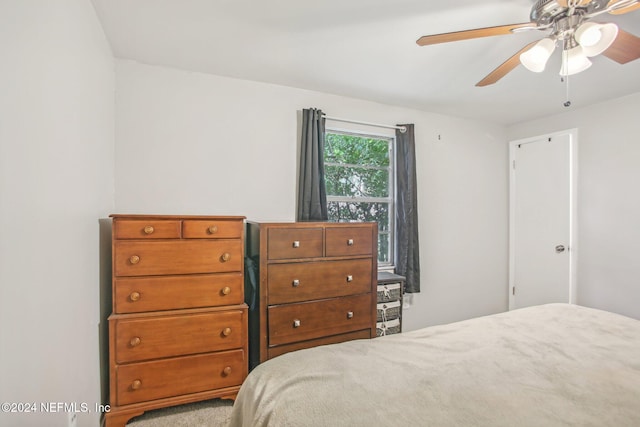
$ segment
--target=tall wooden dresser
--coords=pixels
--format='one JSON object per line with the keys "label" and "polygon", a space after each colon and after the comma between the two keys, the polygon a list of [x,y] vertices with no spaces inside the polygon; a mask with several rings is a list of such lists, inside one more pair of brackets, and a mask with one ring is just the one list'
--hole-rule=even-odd
{"label": "tall wooden dresser", "polygon": [[251,366],[288,352],[320,345],[376,336],[377,232],[377,223],[339,223],[317,222],[285,223],[261,223],[247,222],[247,255],[253,259],[259,258],[256,263],[259,267],[259,276],[257,307],[250,315],[250,335]]}
{"label": "tall wooden dresser", "polygon": [[244,298],[244,217],[112,215],[112,286],[113,312],[109,319],[110,412],[105,415],[106,427],[123,427],[129,419],[151,409],[214,398],[234,398],[248,372],[248,313]]}

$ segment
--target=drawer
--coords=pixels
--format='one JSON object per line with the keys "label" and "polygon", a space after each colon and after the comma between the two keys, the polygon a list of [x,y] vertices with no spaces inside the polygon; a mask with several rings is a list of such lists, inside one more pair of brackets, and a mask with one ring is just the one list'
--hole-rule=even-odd
{"label": "drawer", "polygon": [[368,255],[372,254],[373,242],[373,231],[371,227],[336,227],[326,226],[326,256],[341,256]]}
{"label": "drawer", "polygon": [[269,259],[273,260],[282,259],[310,258],[323,256],[323,228],[273,228],[268,230],[268,247],[267,252]]}
{"label": "drawer", "polygon": [[144,242],[116,241],[114,245],[114,257],[113,261],[115,276],[133,276],[208,273],[242,271],[243,261],[242,244],[241,240],[179,240],[175,241],[150,241]]}
{"label": "drawer", "polygon": [[235,350],[216,353],[175,358],[117,366],[115,370],[116,384],[111,385],[116,388],[116,405],[120,406],[128,404],[181,395],[228,387],[240,386],[246,375],[247,367],[246,357],[243,350]]}
{"label": "drawer", "polygon": [[198,238],[213,239],[242,238],[244,229],[244,222],[237,220],[220,220],[213,219],[209,220],[184,220],[182,224],[182,234],[183,238]]}
{"label": "drawer", "polygon": [[268,304],[270,305],[313,300],[366,293],[371,292],[372,282],[372,259],[358,259],[356,260],[328,261],[309,262],[286,264],[272,264],[268,266]]}
{"label": "drawer", "polygon": [[399,301],[377,303],[377,315],[376,322],[384,322],[400,318],[401,310],[401,302]]}
{"label": "drawer", "polygon": [[354,331],[372,327],[372,315],[371,294],[361,295],[310,302],[273,306],[268,307],[269,328],[269,346],[291,343]]}
{"label": "drawer", "polygon": [[400,300],[402,295],[401,283],[391,283],[389,284],[381,284],[377,285],[377,302],[386,302]]}
{"label": "drawer", "polygon": [[115,219],[113,223],[115,239],[177,239],[181,237],[181,222],[178,220],[158,220],[154,219],[144,220],[125,220]]}
{"label": "drawer", "polygon": [[322,338],[306,341],[272,347],[268,349],[268,357],[269,359],[289,352],[318,346],[338,343],[360,339],[371,339],[371,329],[364,330]]}
{"label": "drawer", "polygon": [[179,276],[137,277],[118,278],[114,279],[114,313],[130,313],[176,309],[221,306],[241,304],[244,300],[244,285],[242,273],[222,273],[218,274]]}
{"label": "drawer", "polygon": [[376,335],[377,337],[395,334],[401,333],[401,321],[398,317],[398,319],[393,319],[393,320],[378,322],[376,324]]}
{"label": "drawer", "polygon": [[245,316],[246,310],[234,310],[208,313],[164,316],[151,316],[143,318],[113,320],[112,324],[115,329],[115,357],[116,363],[123,363],[176,356],[209,352],[243,347],[243,338],[246,334],[245,328],[246,320]]}

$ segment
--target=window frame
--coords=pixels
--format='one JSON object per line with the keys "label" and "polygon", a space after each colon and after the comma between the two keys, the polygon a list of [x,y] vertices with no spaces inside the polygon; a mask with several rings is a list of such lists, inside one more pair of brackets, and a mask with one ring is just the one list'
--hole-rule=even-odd
{"label": "window frame", "polygon": [[[384,262],[380,261],[378,252],[378,269],[385,269],[395,266],[396,248],[396,232],[395,228],[396,220],[396,203],[397,199],[396,184],[396,139],[395,135],[381,134],[358,130],[349,130],[332,127],[325,127],[325,145],[327,134],[338,134],[370,139],[384,140],[388,142],[389,160],[389,180],[388,197],[384,198],[380,197],[355,197],[326,195],[327,203],[334,202],[343,202],[348,203],[356,201],[368,203],[388,203],[389,207],[389,232],[380,232],[380,227],[378,227],[378,234],[388,234],[389,248],[388,261]],[[324,166],[338,166],[380,169],[388,169],[374,166],[341,164],[329,162],[325,159]]]}

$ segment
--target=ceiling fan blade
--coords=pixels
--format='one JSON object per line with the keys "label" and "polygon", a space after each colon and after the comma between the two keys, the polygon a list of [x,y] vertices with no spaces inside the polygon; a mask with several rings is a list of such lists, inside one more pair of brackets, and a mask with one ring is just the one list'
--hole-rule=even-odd
{"label": "ceiling fan blade", "polygon": [[629,3],[629,5],[620,7],[621,8],[615,8],[609,12],[610,14],[617,15],[625,14],[634,11],[640,9],[640,2],[636,1],[635,2],[631,2],[623,0],[610,0],[607,5],[607,9],[613,7],[619,3]]}
{"label": "ceiling fan blade", "polygon": [[619,29],[617,37],[611,46],[601,54],[621,64],[625,64],[636,59],[640,58],[640,38],[623,30]]}
{"label": "ceiling fan blade", "polygon": [[535,28],[538,24],[531,22],[526,23],[516,24],[483,28],[454,32],[424,36],[420,37],[416,42],[418,45],[423,46],[442,43],[478,38],[502,35],[511,34],[512,30],[525,27]]}
{"label": "ceiling fan blade", "polygon": [[636,10],[640,9],[640,3],[636,3],[626,7],[622,7],[619,9],[615,9],[609,12],[610,14],[615,15],[622,15],[626,13],[632,12]]}
{"label": "ceiling fan blade", "polygon": [[510,72],[520,64],[520,55],[524,52],[529,49],[539,41],[537,40],[529,44],[524,47],[519,51],[494,70],[482,80],[475,85],[478,87],[482,87],[493,84],[502,78]]}
{"label": "ceiling fan blade", "polygon": [[[562,7],[567,8],[569,7],[569,1],[567,0],[556,0],[557,4]],[[579,0],[577,3],[577,4],[572,5],[575,7],[584,6],[588,4],[592,0]]]}

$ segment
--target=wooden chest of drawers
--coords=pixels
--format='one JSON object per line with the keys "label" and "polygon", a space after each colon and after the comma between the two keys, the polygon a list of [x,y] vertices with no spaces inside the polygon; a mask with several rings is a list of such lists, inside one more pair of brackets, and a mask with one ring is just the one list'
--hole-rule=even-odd
{"label": "wooden chest of drawers", "polygon": [[248,372],[248,313],[244,298],[244,217],[112,215],[112,259],[113,275],[112,286],[113,312],[109,319],[110,410],[105,417],[106,427],[124,426],[129,419],[151,409],[214,398],[234,398]]}
{"label": "wooden chest of drawers", "polygon": [[326,223],[322,222],[286,223],[261,223],[247,222],[247,254],[254,259],[258,258],[258,306],[250,315],[250,338],[251,366],[287,352],[320,345],[376,336],[377,223]]}

